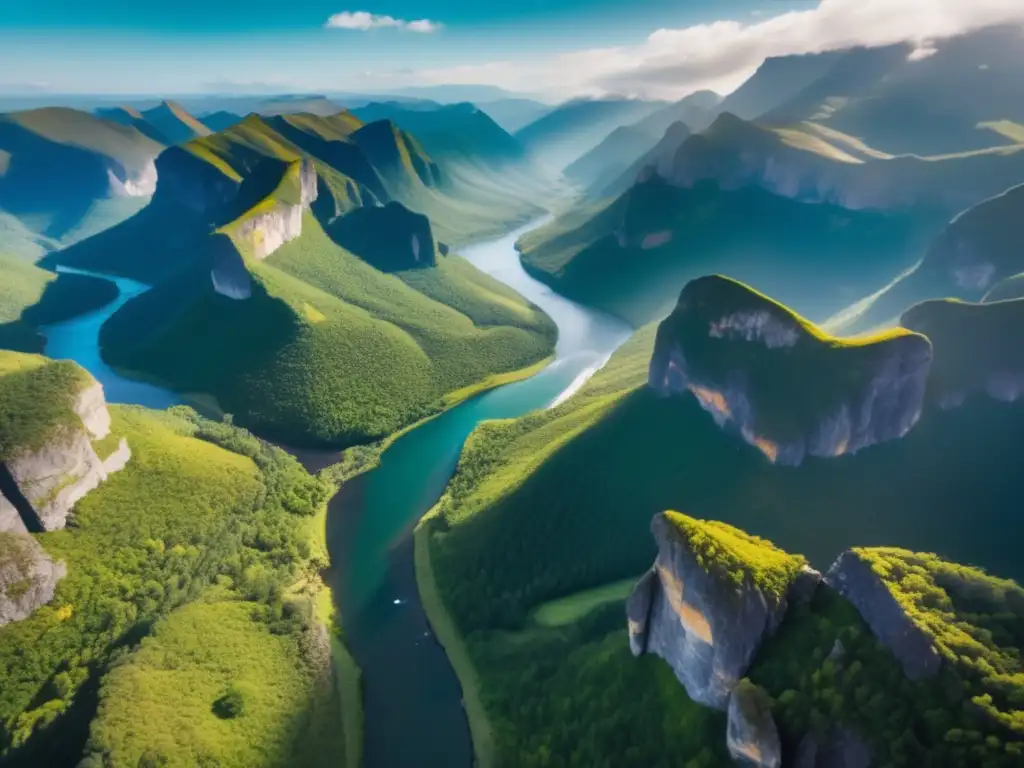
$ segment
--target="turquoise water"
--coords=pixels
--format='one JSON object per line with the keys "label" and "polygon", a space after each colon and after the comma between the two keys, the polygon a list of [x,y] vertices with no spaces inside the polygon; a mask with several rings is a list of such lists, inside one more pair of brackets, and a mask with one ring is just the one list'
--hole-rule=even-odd
{"label": "turquoise water", "polygon": [[[445,655],[432,636],[420,605],[413,570],[411,530],[419,519],[440,497],[451,475],[466,437],[482,420],[513,417],[554,404],[577,389],[629,335],[630,328],[617,319],[566,300],[526,274],[513,247],[518,235],[538,225],[534,223],[501,238],[463,249],[460,253],[477,267],[513,287],[548,313],[560,327],[555,359],[542,373],[467,401],[397,440],[384,455],[379,468],[346,485],[330,504],[328,539],[333,566],[331,578],[344,620],[346,641],[362,670],[366,724],[365,765],[369,768],[453,768],[472,765],[472,751],[458,683]],[[101,359],[98,338],[101,325],[128,301],[148,288],[132,280],[84,272],[113,281],[121,291],[117,299],[100,309],[43,329],[48,357],[77,361],[103,384],[108,402],[136,404],[159,409],[186,402],[182,396],[162,387],[122,377]],[[329,452],[295,451],[310,469],[317,469],[337,458]]]}
{"label": "turquoise water", "polygon": [[120,292],[118,298],[101,308],[66,321],[42,327],[41,331],[46,338],[45,354],[51,358],[73,360],[86,369],[103,385],[107,401],[113,403],[137,404],[156,409],[162,409],[183,403],[184,399],[172,391],[149,383],[127,379],[119,374],[101,359],[99,345],[99,330],[109,317],[132,298],[147,290],[148,286],[132,280],[61,267],[58,271],[90,275],[108,280],[116,284]]}
{"label": "turquoise water", "polygon": [[365,767],[370,768],[405,766],[452,768],[472,765],[472,752],[457,679],[429,628],[417,596],[410,532],[417,521],[440,497],[456,465],[464,440],[482,420],[513,417],[553,404],[580,386],[630,334],[630,328],[616,319],[566,300],[526,274],[512,245],[526,227],[500,239],[464,249],[460,253],[479,268],[504,281],[542,308],[558,323],[560,333],[554,363],[534,377],[498,389],[466,402],[400,438],[384,455],[380,467],[348,484],[332,502],[328,523],[328,541],[335,570],[333,581],[343,618],[348,646],[362,669],[366,728]]}

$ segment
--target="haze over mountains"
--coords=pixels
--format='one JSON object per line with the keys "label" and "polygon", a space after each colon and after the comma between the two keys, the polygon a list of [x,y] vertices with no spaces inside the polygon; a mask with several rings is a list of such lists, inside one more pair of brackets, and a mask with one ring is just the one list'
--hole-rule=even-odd
{"label": "haze over mountains", "polygon": [[[1019,768],[1024,760],[1024,599],[1019,500],[1024,488],[1024,29],[1006,25],[928,40],[768,57],[731,93],[697,90],[679,99],[590,94],[556,102],[488,84],[369,87],[402,75],[366,62],[366,94],[340,90],[96,98],[0,113],[0,764],[91,768],[463,765],[559,768],[887,768]],[[340,10],[321,31],[372,40],[393,33],[412,49],[445,30],[444,21]],[[720,22],[661,63],[668,79],[676,53],[700,57],[738,22]]]}

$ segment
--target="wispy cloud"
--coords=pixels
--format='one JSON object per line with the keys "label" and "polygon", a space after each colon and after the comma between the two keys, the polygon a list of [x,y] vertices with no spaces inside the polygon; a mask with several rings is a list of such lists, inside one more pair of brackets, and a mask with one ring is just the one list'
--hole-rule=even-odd
{"label": "wispy cloud", "polygon": [[516,90],[534,90],[537,83],[544,83],[553,94],[620,93],[672,98],[706,87],[726,93],[740,84],[768,57],[840,49],[859,45],[878,46],[907,42],[914,44],[915,58],[925,58],[934,48],[934,42],[962,33],[1002,23],[1024,23],[1023,0],[822,0],[815,6],[770,17],[749,17],[747,21],[720,21],[678,29],[658,29],[639,45],[585,50],[475,65],[421,71],[403,84],[488,83]]}
{"label": "wispy cloud", "polygon": [[391,16],[374,14],[364,11],[344,11],[331,15],[325,23],[325,28],[365,31],[380,28],[398,28],[418,33],[432,33],[439,30],[443,25],[438,22],[427,19],[411,20],[397,19]]}

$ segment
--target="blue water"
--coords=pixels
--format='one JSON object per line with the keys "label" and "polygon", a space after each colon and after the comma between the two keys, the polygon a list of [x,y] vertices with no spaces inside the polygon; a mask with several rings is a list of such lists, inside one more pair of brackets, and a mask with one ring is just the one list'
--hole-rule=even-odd
{"label": "blue water", "polygon": [[73,360],[87,370],[103,385],[107,401],[112,403],[135,404],[157,409],[162,409],[186,402],[181,396],[168,389],[144,382],[123,377],[101,359],[99,344],[99,330],[109,317],[132,298],[147,290],[148,286],[129,279],[109,276],[76,269],[60,267],[58,272],[72,272],[106,279],[116,284],[120,292],[118,297],[104,307],[63,322],[45,326],[40,329],[46,338],[45,354],[51,358]]}
{"label": "blue water", "polygon": [[472,750],[458,682],[442,650],[433,637],[419,601],[414,572],[410,532],[419,518],[437,502],[453,472],[464,441],[482,420],[513,417],[556,403],[580,386],[629,335],[631,329],[619,320],[571,302],[530,277],[522,268],[512,244],[527,227],[502,238],[461,250],[461,254],[482,270],[504,281],[543,309],[557,322],[560,333],[554,363],[532,378],[500,388],[458,406],[397,440],[382,458],[380,467],[348,484],[332,502],[328,523],[328,543],[335,572],[333,582],[343,619],[347,643],[362,670],[366,729],[364,764],[368,768],[388,768],[404,766],[456,768],[471,766]]}

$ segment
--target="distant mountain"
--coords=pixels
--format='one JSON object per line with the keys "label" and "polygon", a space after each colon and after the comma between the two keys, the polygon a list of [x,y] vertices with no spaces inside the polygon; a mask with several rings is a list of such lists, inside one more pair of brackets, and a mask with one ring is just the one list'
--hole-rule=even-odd
{"label": "distant mountain", "polygon": [[597,198],[617,197],[625,192],[636,183],[638,179],[652,169],[661,176],[666,177],[670,175],[673,160],[682,143],[693,133],[684,122],[678,122],[671,125],[653,147],[636,159],[616,177],[609,179],[610,174],[597,178],[587,190],[588,196]]}
{"label": "distant mountain", "polygon": [[221,110],[199,116],[200,121],[213,132],[220,132],[240,122],[243,118],[242,116],[232,112]]}
{"label": "distant mountain", "polygon": [[175,101],[163,101],[158,106],[142,111],[130,106],[122,106],[111,108],[101,108],[96,110],[97,116],[128,126],[134,127],[152,139],[166,145],[178,144],[210,133],[211,129],[202,123]]}
{"label": "distant mountain", "polygon": [[476,102],[477,106],[489,115],[497,124],[510,133],[514,133],[552,111],[555,108],[550,105],[528,99],[516,98],[510,98],[493,101],[484,101]]}
{"label": "distant mountain", "polygon": [[516,294],[449,251],[448,245],[506,228],[541,212],[532,199],[517,198],[494,182],[473,186],[427,154],[419,140],[386,119],[367,124],[346,111],[326,118],[314,115],[249,116],[227,130],[166,149],[157,160],[159,183],[151,204],[127,221],[46,259],[45,264],[78,266],[146,280],[155,287],[124,305],[104,326],[101,343],[106,360],[157,377],[182,390],[206,392],[239,421],[290,443],[349,445],[375,439],[438,410],[452,392],[470,393],[490,378],[530,366],[551,354],[556,334],[552,321]]}
{"label": "distant mountain", "polygon": [[413,86],[395,89],[393,93],[402,96],[420,99],[432,100],[441,104],[450,104],[466,102],[478,103],[483,102],[492,102],[504,100],[528,100],[528,95],[511,91],[492,85],[479,85],[443,84],[441,85]]}
{"label": "distant mountain", "polygon": [[609,311],[637,327],[663,316],[673,305],[679,284],[709,272],[724,272],[768,290],[809,317],[823,320],[916,262],[936,225],[904,214],[849,210],[833,204],[805,204],[754,186],[726,189],[708,181],[686,188],[672,186],[655,174],[648,174],[625,194],[590,214],[574,218],[572,213],[520,240],[521,260],[530,274],[571,299]]}
{"label": "distant mountain", "polygon": [[1018,27],[986,29],[935,43],[933,53],[922,58],[913,56],[911,45],[849,50],[832,63],[827,72],[790,99],[765,112],[761,120],[776,125],[785,125],[808,119],[836,131],[853,136],[886,153],[930,155],[962,152],[1024,141],[1024,47],[1024,37]]}
{"label": "distant mountain", "polygon": [[516,132],[515,136],[538,162],[554,171],[560,171],[597,145],[615,128],[632,124],[664,106],[664,102],[654,102],[626,99],[573,100],[557,107],[547,114]]}
{"label": "distant mountain", "polygon": [[831,51],[822,53],[784,56],[767,58],[750,78],[735,91],[724,98],[718,106],[720,112],[729,112],[747,120],[755,119],[798,95],[801,91],[828,72],[832,65],[844,55],[842,51]]}
{"label": "distant mountain", "polygon": [[341,104],[324,96],[314,95],[295,95],[297,96],[277,97],[262,100],[254,111],[267,116],[307,113],[325,117],[329,117],[345,110]]}
{"label": "distant mountain", "polygon": [[[568,166],[563,173],[567,178],[598,196],[607,196],[618,179],[629,169],[634,169],[628,183],[613,193],[622,193],[635,179],[638,171],[652,160],[646,156],[665,138],[666,131],[674,124],[682,123],[687,129],[673,128],[672,137],[680,142],[693,130],[701,130],[710,124],[715,114],[714,110],[722,97],[711,91],[699,91],[654,112],[632,125],[616,128],[602,142]],[[663,144],[658,150],[659,154],[665,152]]]}
{"label": "distant mountain", "polygon": [[155,158],[164,147],[135,128],[118,124],[83,112],[64,108],[46,108],[0,115],[0,216],[9,224],[0,228],[0,251],[23,251],[51,247],[58,241],[76,239],[133,213],[152,195],[156,183]]}

